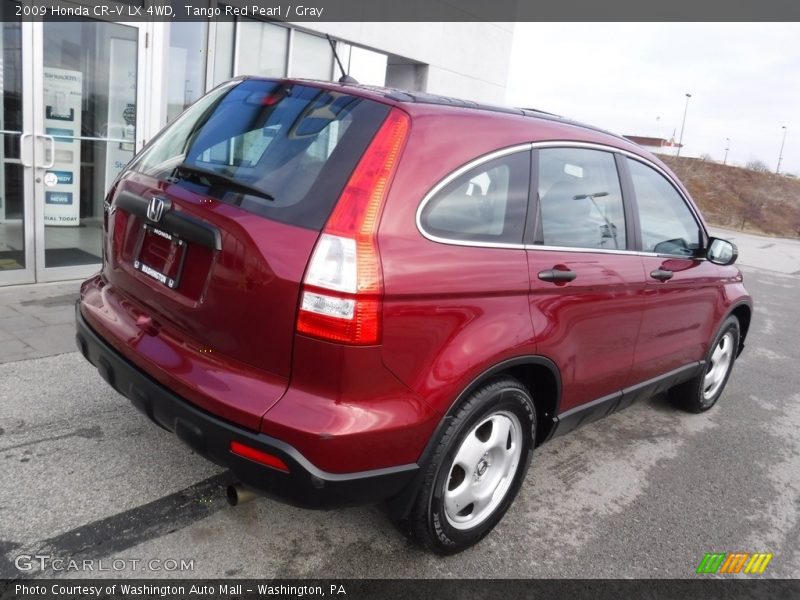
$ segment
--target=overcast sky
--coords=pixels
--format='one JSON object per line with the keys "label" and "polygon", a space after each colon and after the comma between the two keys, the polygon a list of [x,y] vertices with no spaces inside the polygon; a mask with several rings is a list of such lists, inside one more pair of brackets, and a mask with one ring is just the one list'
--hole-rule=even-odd
{"label": "overcast sky", "polygon": [[731,138],[728,163],[743,164],[752,159],[763,160],[773,172],[776,168],[784,125],[788,132],[780,171],[800,174],[800,23],[737,24],[696,24],[516,23],[506,103],[552,112],[623,134],[666,137],[679,136],[687,93],[691,93],[683,138],[685,155],[696,156],[707,153],[721,162],[727,138]]}

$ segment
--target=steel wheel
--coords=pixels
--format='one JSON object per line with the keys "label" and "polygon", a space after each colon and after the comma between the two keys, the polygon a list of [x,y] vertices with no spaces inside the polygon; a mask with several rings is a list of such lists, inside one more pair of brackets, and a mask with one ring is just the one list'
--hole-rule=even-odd
{"label": "steel wheel", "polygon": [[718,342],[711,355],[708,368],[703,381],[703,397],[706,401],[712,399],[723,384],[730,369],[733,362],[734,350],[734,337],[733,333],[729,331]]}
{"label": "steel wheel", "polygon": [[475,527],[485,521],[495,510],[505,497],[513,480],[519,464],[522,450],[522,430],[519,419],[513,413],[502,411],[490,415],[478,423],[465,437],[457,451],[446,480],[443,494],[445,515],[450,525],[456,529],[463,530]]}

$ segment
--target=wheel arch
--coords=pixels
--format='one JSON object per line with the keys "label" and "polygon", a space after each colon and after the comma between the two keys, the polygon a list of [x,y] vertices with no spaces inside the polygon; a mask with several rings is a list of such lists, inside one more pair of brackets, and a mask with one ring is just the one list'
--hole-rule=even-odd
{"label": "wheel arch", "polygon": [[536,440],[537,445],[546,439],[553,427],[555,417],[558,412],[559,403],[561,392],[561,379],[559,371],[555,363],[546,357],[535,355],[526,355],[505,360],[487,369],[475,378],[455,399],[446,413],[446,417],[452,416],[464,400],[479,387],[487,381],[495,377],[506,375],[513,377],[523,384],[533,399],[536,410],[537,423]]}
{"label": "wheel arch", "polygon": [[543,356],[535,355],[525,355],[504,360],[486,369],[473,379],[455,398],[431,435],[417,463],[420,467],[418,476],[397,496],[391,499],[387,503],[390,514],[394,519],[400,521],[407,516],[421,483],[421,475],[434,452],[437,441],[460,406],[470,394],[486,382],[496,377],[507,375],[516,379],[524,385],[533,399],[536,412],[537,426],[535,446],[548,439],[554,428],[559,406],[561,393],[561,379],[559,369],[553,361]]}
{"label": "wheel arch", "polygon": [[740,355],[744,348],[745,341],[750,325],[752,317],[752,306],[746,302],[741,302],[731,308],[725,318],[726,319],[730,316],[736,317],[739,322],[740,328],[740,334],[739,343],[737,351],[737,357]]}

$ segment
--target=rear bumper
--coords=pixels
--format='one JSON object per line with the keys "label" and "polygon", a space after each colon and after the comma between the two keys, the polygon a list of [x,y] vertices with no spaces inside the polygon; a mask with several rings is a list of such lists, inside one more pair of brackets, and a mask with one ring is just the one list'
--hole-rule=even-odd
{"label": "rear bumper", "polygon": [[[76,306],[76,342],[83,356],[97,368],[101,376],[117,391],[131,400],[135,407],[158,425],[174,433],[197,453],[219,465],[228,468],[241,483],[265,495],[277,497],[292,504],[309,508],[323,508],[376,502],[396,495],[413,479],[418,469],[416,464],[352,473],[331,473],[318,469],[295,448],[281,440],[234,425],[199,409],[151,378],[118,353],[89,326],[81,313],[80,302]],[[289,474],[231,453],[231,441],[237,441],[280,458],[289,468]]]}

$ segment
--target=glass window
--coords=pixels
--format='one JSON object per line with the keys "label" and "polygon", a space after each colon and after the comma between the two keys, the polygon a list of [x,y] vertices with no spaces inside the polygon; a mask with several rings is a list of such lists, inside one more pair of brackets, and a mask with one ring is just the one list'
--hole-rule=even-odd
{"label": "glass window", "polygon": [[542,241],[545,245],[594,249],[626,249],[625,223],[622,194],[613,153],[577,148],[548,148],[539,150],[539,176],[538,189],[541,218]]}
{"label": "glass window", "polygon": [[388,106],[346,94],[288,83],[251,79],[222,86],[196,103],[171,125],[136,162],[134,168],[150,176],[171,182],[272,219],[318,230],[322,227],[352,171],[389,110]]}
{"label": "glass window", "polygon": [[183,156],[186,145],[197,123],[230,89],[233,84],[231,83],[217,88],[193,105],[166,130],[162,132],[152,146],[144,152],[136,162],[135,166],[140,169],[155,176],[160,176],[174,166],[175,159]]}
{"label": "glass window", "polygon": [[682,197],[668,180],[658,172],[636,160],[627,159],[638,206],[643,250],[648,252],[684,256],[692,256],[701,246],[701,230],[691,211]]}
{"label": "glass window", "polygon": [[293,36],[292,51],[290,73],[290,77],[307,78],[321,80],[331,80],[333,61],[333,54],[329,43],[327,39],[295,30]]}
{"label": "glass window", "polygon": [[286,73],[286,62],[288,42],[288,29],[272,24],[249,20],[243,20],[238,23],[239,30],[238,45],[238,70],[237,75],[248,75],[270,77],[283,77]]}
{"label": "glass window", "polygon": [[529,152],[518,152],[485,163],[456,178],[435,195],[424,207],[421,217],[421,223],[426,232],[438,237],[465,241],[521,244],[523,238],[524,226],[527,212],[530,157]]}
{"label": "glass window", "polygon": [[213,85],[214,87],[230,79],[233,75],[234,38],[235,26],[235,21],[230,21],[218,20],[216,24],[215,43],[213,58]]}
{"label": "glass window", "polygon": [[101,262],[103,199],[112,182],[134,155],[137,119],[136,92],[137,88],[138,30],[124,25],[89,20],[44,23],[43,122],[45,133],[52,137],[47,154],[54,165],[44,175],[45,266],[49,268]]}
{"label": "glass window", "polygon": [[17,22],[0,22],[0,45],[3,49],[0,58],[0,276],[6,271],[21,269],[26,267],[24,224],[25,217],[24,200],[23,169],[20,159],[20,136],[22,132],[22,53],[21,27],[18,17]]}
{"label": "glass window", "polygon": [[167,87],[167,122],[171,122],[188,106],[202,96],[205,92],[206,68],[206,24],[197,22],[175,22],[170,25],[170,40]]}

